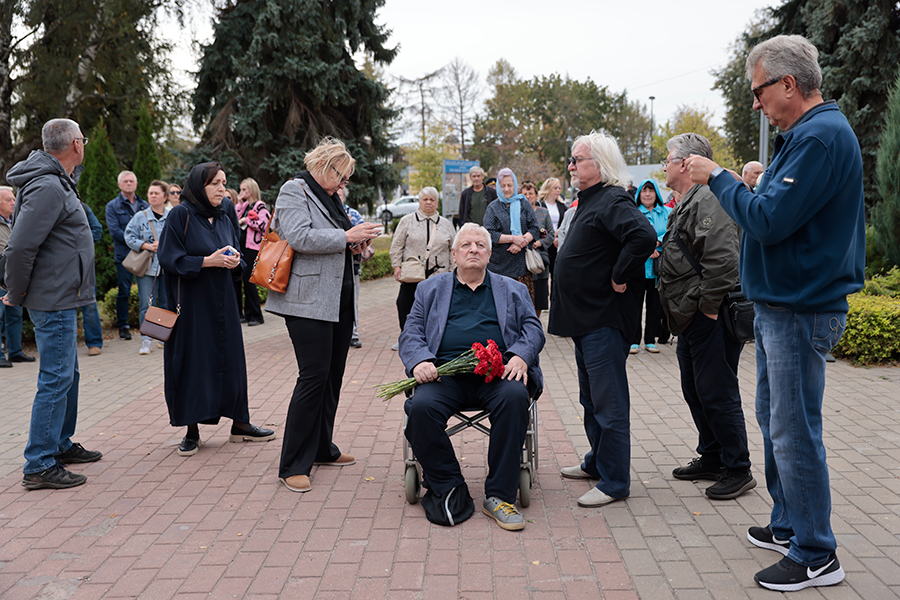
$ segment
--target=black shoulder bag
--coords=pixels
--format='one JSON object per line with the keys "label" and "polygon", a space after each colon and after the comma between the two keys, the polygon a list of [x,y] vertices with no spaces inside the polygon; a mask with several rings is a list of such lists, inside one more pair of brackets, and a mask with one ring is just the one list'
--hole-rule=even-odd
{"label": "black shoulder bag", "polygon": [[[739,281],[733,289],[727,293],[723,299],[719,312],[719,318],[722,322],[726,336],[734,342],[743,343],[755,340],[754,329],[754,321],[755,315],[753,302],[744,297]],[[700,265],[677,230],[673,230],[673,238],[702,281],[703,277]]]}

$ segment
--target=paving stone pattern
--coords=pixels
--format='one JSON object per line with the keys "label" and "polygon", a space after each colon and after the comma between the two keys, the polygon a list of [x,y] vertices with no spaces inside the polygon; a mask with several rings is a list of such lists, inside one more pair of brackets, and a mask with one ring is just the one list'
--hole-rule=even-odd
{"label": "paving stone pattern", "polygon": [[[4,414],[0,434],[0,599],[126,598],[165,599],[253,598],[596,599],[619,600],[777,598],[753,583],[752,574],[780,557],[746,542],[747,526],[766,523],[770,506],[762,474],[762,443],[753,410],[755,380],[753,345],[748,346],[741,361],[741,385],[758,488],[733,501],[715,502],[704,497],[704,484],[672,480],[671,469],[693,457],[697,437],[681,395],[674,346],[664,346],[658,356],[642,352],[628,359],[632,404],[632,497],[599,509],[583,509],[575,503],[589,483],[560,479],[558,468],[576,463],[586,450],[571,341],[550,336],[541,358],[547,387],[539,405],[540,465],[524,532],[505,532],[479,512],[460,526],[445,529],[428,523],[421,507],[404,502],[401,398],[385,402],[375,398],[371,386],[401,378],[402,365],[390,346],[397,340],[396,283],[391,279],[364,283],[360,295],[362,349],[351,349],[336,424],[335,442],[359,459],[352,467],[314,467],[311,493],[292,494],[276,480],[281,442],[228,444],[229,422],[200,428],[204,445],[194,457],[179,457],[175,451],[184,431],[169,426],[163,396],[162,350],[139,357],[139,341],[107,340],[102,355],[88,358],[85,347],[78,348],[82,377],[77,441],[105,453],[100,462],[72,467],[90,478],[78,489],[26,491],[19,483],[38,366],[19,364],[0,373]],[[839,586],[784,595],[792,598],[883,599],[900,597],[900,374],[896,369],[860,369],[841,362],[829,366],[824,414],[833,492],[833,522],[847,579]],[[253,422],[281,432],[297,367],[282,320],[270,315],[263,326],[244,329]],[[453,439],[478,507],[485,477],[487,438],[471,430]]]}

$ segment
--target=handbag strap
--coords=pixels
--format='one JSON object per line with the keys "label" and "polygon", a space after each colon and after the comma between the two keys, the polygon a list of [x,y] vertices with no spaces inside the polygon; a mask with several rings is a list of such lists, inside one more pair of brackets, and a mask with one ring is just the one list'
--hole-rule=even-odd
{"label": "handbag strap", "polygon": [[673,232],[673,237],[676,243],[683,253],[685,257],[697,273],[701,280],[704,279],[700,265],[682,238],[678,230],[676,228]]}
{"label": "handbag strap", "polygon": [[[180,315],[180,307],[181,275],[178,276],[177,297],[176,314]],[[149,298],[149,304],[152,305],[155,292],[156,283],[159,276],[159,272],[155,277]],[[186,233],[188,228],[190,213],[188,209],[186,216],[183,237],[186,237]]]}

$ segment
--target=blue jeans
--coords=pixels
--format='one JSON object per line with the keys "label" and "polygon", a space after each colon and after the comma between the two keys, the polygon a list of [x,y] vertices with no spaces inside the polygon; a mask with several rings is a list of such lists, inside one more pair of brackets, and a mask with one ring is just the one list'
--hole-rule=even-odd
{"label": "blue jeans", "polygon": [[[24,354],[23,353],[22,345],[23,315],[23,308],[20,306],[9,306],[3,305],[2,319],[4,323],[4,327],[7,353],[10,357]],[[1,296],[6,294],[5,290],[0,295]]]}
{"label": "blue jeans", "polygon": [[[140,304],[139,323],[143,323],[145,315],[150,305],[150,296],[154,283],[156,279],[156,289],[154,292],[153,305],[162,308],[167,308],[164,279],[161,269],[159,277],[149,276],[137,277],[137,282]],[[142,335],[142,340],[149,341],[153,339],[148,336]]]}
{"label": "blue jeans", "polygon": [[836,548],[836,541],[830,524],[831,502],[828,469],[822,435],[822,406],[825,383],[825,355],[840,339],[846,325],[846,314],[840,312],[818,313],[799,313],[787,308],[755,302],[755,322],[757,369],[757,417],[763,436],[767,488],[773,500],[770,527],[774,535],[782,539],[790,539],[789,557],[798,563],[809,566],[822,564]]}
{"label": "blue jeans", "polygon": [[97,303],[94,303],[81,307],[83,323],[85,345],[90,348],[94,347],[103,348],[102,328]]}
{"label": "blue jeans", "polygon": [[579,400],[584,410],[583,420],[585,431],[591,446],[581,466],[582,470],[599,479],[598,489],[613,498],[627,498],[630,492],[630,400],[626,372],[626,362],[629,352],[629,340],[620,330],[609,327],[602,327],[582,336],[574,337],[580,392]]}
{"label": "blue jeans", "polygon": [[116,312],[117,314],[116,329],[129,328],[129,302],[132,283],[135,277],[132,273],[123,267],[121,263],[115,263],[117,275],[118,291],[116,302]]}
{"label": "blue jeans", "polygon": [[79,374],[76,349],[77,341],[77,309],[57,311],[39,311],[30,309],[29,313],[34,326],[35,336],[40,357],[37,391],[33,403],[28,441],[24,453],[26,462],[23,470],[25,474],[40,473],[56,464],[56,456],[67,451],[72,445],[70,438],[74,434],[77,417]]}

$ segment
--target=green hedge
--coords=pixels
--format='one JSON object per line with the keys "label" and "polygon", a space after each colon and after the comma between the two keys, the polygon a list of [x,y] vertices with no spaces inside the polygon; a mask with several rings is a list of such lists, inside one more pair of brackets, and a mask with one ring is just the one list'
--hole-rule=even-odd
{"label": "green hedge", "polygon": [[389,251],[376,251],[372,258],[362,264],[360,279],[362,281],[377,279],[393,275],[393,269],[390,262]]}
{"label": "green hedge", "polygon": [[848,296],[849,308],[846,329],[842,338],[834,350],[834,354],[847,358],[855,362],[867,364],[895,360],[900,358],[900,299],[882,295],[871,295],[862,292]]}
{"label": "green hedge", "polygon": [[[107,291],[102,300],[98,301],[98,308],[103,326],[109,328],[114,328],[117,320],[116,304],[116,300],[118,293],[118,287],[113,287]],[[140,303],[137,285],[132,283],[129,301],[129,315],[128,320],[129,324],[132,329],[139,329],[139,321]]]}

